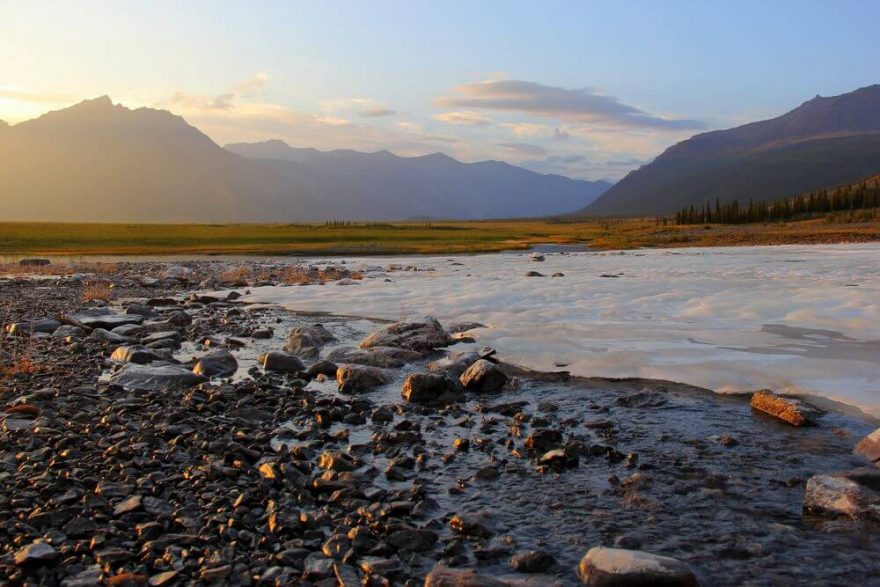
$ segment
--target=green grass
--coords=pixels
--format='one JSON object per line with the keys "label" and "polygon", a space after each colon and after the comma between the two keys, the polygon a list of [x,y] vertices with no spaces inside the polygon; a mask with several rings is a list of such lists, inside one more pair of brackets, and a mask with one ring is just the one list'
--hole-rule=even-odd
{"label": "green grass", "polygon": [[0,223],[0,254],[100,254],[105,255],[188,254],[385,254],[490,252],[508,249],[522,249],[536,243],[585,243],[597,249],[623,249],[658,246],[696,246],[868,241],[880,240],[880,222],[850,224],[819,221],[782,223],[768,225],[689,227],[657,226],[653,220],[623,219],[617,220],[568,222],[526,221],[357,224],[348,226],[327,226],[323,224],[237,224],[231,225]]}

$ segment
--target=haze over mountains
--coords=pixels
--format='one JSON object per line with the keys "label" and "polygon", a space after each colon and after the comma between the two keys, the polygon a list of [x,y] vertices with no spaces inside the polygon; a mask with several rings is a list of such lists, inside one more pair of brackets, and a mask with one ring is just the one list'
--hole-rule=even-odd
{"label": "haze over mountains", "polygon": [[689,205],[701,207],[706,203],[755,200],[772,200],[801,194],[808,191],[837,185],[880,173],[880,85],[874,85],[835,97],[817,97],[775,119],[752,123],[732,129],[701,134],[672,146],[650,163],[628,175],[581,212],[592,215],[647,215],[673,213]]}
{"label": "haze over mountains", "polygon": [[286,222],[316,220],[383,220],[417,218],[498,218],[567,213],[584,207],[611,185],[541,174],[496,161],[466,164],[441,154],[410,158],[398,157],[386,151],[368,154],[351,151],[320,152],[310,149],[294,149],[279,141],[221,148],[203,133],[167,111],[145,108],[130,110],[102,96],[15,126],[0,125],[0,189],[4,204],[1,220],[156,222]]}

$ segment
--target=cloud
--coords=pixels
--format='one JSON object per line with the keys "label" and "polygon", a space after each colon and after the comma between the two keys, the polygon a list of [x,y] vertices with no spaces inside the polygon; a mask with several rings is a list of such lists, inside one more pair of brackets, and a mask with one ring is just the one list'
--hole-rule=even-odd
{"label": "cloud", "polygon": [[478,113],[469,111],[452,111],[434,115],[433,119],[446,124],[468,126],[484,126],[492,124],[492,120]]}
{"label": "cloud", "polygon": [[556,128],[554,130],[552,140],[557,141],[567,141],[571,138],[571,134],[566,131]]}
{"label": "cloud", "polygon": [[258,92],[265,88],[270,78],[268,74],[264,72],[259,72],[249,79],[234,86],[232,92],[238,95],[246,95]]}
{"label": "cloud", "polygon": [[188,109],[215,110],[231,110],[234,106],[235,94],[231,93],[227,93],[213,96],[189,94],[181,92],[176,92],[167,100],[171,105]]}
{"label": "cloud", "polygon": [[542,146],[526,143],[500,143],[496,145],[509,153],[527,156],[538,156],[546,154],[546,150]]}
{"label": "cloud", "polygon": [[582,155],[554,155],[547,157],[546,162],[553,164],[569,164],[578,163],[586,161],[586,157]]}
{"label": "cloud", "polygon": [[388,109],[384,107],[376,105],[367,107],[360,111],[360,115],[364,117],[375,118],[381,117],[392,116],[396,114],[395,110]]}
{"label": "cloud", "polygon": [[494,80],[456,86],[452,91],[456,95],[438,98],[436,102],[440,107],[500,111],[618,127],[629,127],[659,129],[663,130],[702,129],[706,126],[698,121],[657,117],[621,102],[618,98],[602,95],[589,88],[577,89],[568,89],[519,80]]}

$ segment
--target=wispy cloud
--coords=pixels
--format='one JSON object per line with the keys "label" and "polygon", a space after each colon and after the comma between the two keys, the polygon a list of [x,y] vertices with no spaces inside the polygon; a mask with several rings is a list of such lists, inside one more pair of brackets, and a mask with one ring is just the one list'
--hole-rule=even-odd
{"label": "wispy cloud", "polygon": [[434,115],[433,119],[446,124],[469,126],[486,126],[491,124],[492,120],[476,112],[464,111],[452,111]]}
{"label": "wispy cloud", "polygon": [[706,126],[700,121],[657,117],[623,103],[617,98],[600,94],[589,88],[568,89],[520,80],[493,80],[456,86],[451,92],[455,95],[438,98],[436,102],[439,107],[500,111],[550,118],[614,126],[677,130],[688,129],[701,129]]}
{"label": "wispy cloud", "polygon": [[538,145],[526,143],[498,143],[497,146],[509,153],[513,154],[531,156],[538,156],[546,154],[546,149]]}

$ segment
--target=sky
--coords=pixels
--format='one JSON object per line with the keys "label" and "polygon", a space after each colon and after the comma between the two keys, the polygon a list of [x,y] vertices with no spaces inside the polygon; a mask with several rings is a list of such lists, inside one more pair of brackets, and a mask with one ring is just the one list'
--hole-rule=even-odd
{"label": "sky", "polygon": [[0,119],[13,124],[104,94],[125,106],[163,108],[180,115],[220,144],[281,138],[293,146],[370,151],[385,149],[406,157],[441,151],[464,161],[498,159],[539,171],[589,179],[615,180],[652,159],[670,145],[695,134],[777,116],[818,95],[836,95],[880,81],[876,24],[880,19],[880,1],[822,1],[551,1],[268,1],[252,2],[81,0],[75,2],[0,0]]}

